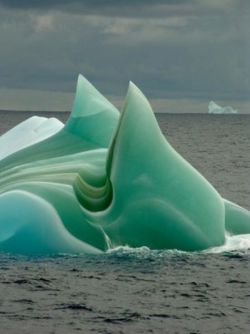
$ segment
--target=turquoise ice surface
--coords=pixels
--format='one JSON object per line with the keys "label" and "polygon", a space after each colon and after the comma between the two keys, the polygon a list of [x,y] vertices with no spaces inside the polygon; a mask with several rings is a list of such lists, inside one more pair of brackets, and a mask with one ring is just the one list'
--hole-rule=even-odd
{"label": "turquoise ice surface", "polygon": [[175,151],[162,134],[149,103],[143,94],[134,84],[130,82],[122,114],[81,75],[78,79],[76,94],[71,115],[65,126],[56,120],[37,117],[30,118],[0,137],[0,251],[22,254],[35,255],[65,253],[99,253],[118,246],[142,247],[146,246],[152,249],[175,249],[187,251],[195,251],[223,245],[226,232],[233,234],[250,234],[250,213],[245,209],[224,199],[204,177]]}

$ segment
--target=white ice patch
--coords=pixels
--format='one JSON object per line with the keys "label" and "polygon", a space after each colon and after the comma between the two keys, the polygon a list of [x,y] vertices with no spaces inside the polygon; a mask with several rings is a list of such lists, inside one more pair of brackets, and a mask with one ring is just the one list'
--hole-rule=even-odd
{"label": "white ice patch", "polygon": [[19,150],[32,145],[45,139],[51,136],[63,128],[64,124],[55,118],[49,118],[43,117],[33,116],[24,121],[13,128],[1,136],[0,137],[0,160],[14,153]]}
{"label": "white ice patch", "polygon": [[221,246],[212,248],[204,252],[208,253],[212,253],[216,254],[220,253],[238,251],[246,251],[250,250],[250,234],[244,234],[240,235],[226,235],[226,239],[224,244]]}

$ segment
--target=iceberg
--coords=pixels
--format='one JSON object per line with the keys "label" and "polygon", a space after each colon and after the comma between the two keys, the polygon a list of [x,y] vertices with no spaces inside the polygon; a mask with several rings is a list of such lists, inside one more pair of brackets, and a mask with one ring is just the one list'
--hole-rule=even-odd
{"label": "iceberg", "polygon": [[208,107],[208,113],[211,114],[237,114],[238,112],[238,111],[234,109],[230,106],[228,106],[222,107],[217,104],[213,101],[210,101]]}
{"label": "iceberg", "polygon": [[34,117],[27,120],[0,137],[1,158],[0,163],[0,251],[13,253],[36,255],[63,253],[100,253],[119,246],[139,247],[146,246],[152,249],[175,249],[187,251],[195,251],[224,245],[226,233],[237,234],[250,233],[250,212],[234,203],[224,200],[209,182],[194,168],[175,151],[162,134],[148,100],[134,84],[130,82],[122,114],[83,77],[79,75],[75,97],[71,114],[65,125],[53,119]]}

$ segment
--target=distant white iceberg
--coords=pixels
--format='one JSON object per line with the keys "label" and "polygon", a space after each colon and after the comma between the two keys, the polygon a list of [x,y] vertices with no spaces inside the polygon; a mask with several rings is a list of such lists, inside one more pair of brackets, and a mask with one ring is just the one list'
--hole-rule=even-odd
{"label": "distant white iceberg", "polygon": [[217,104],[213,101],[210,101],[208,107],[208,113],[211,114],[237,114],[238,112],[238,111],[234,109],[230,106],[228,106],[222,107]]}

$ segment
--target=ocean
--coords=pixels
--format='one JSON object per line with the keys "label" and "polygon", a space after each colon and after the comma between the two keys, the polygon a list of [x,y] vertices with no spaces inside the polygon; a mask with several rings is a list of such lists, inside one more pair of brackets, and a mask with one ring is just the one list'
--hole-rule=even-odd
{"label": "ocean", "polygon": [[[153,251],[146,248],[132,249],[127,247],[119,248],[97,256],[63,256],[34,258],[4,254],[0,254],[0,333],[68,333],[104,333],[109,334],[136,333],[186,333],[190,334],[217,333],[249,333],[250,321],[250,238],[242,236],[228,238],[225,246],[202,252],[189,253],[176,251]],[[175,149],[205,176],[224,197],[250,209],[250,115],[166,114],[157,114],[157,119],[164,134]],[[26,112],[10,112],[0,111],[0,135],[32,114]],[[54,116],[65,122],[69,113],[36,113],[37,115]]]}

